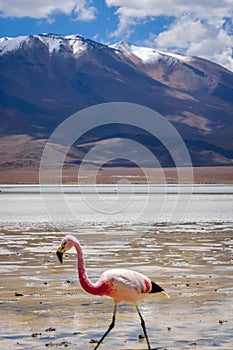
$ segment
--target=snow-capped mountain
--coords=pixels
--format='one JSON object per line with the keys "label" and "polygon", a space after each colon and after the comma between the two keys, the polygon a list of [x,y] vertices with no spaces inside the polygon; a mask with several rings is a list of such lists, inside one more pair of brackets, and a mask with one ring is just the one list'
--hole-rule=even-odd
{"label": "snow-capped mountain", "polygon": [[[22,36],[15,38],[0,38],[0,115],[1,121],[0,134],[4,143],[17,135],[24,135],[29,143],[26,148],[18,151],[17,161],[25,158],[25,152],[32,152],[35,157],[35,151],[30,151],[31,140],[35,141],[48,138],[50,134],[65,118],[87,106],[105,102],[117,101],[137,103],[155,109],[172,122],[185,141],[190,151],[194,165],[211,165],[232,164],[233,84],[233,73],[220,66],[200,58],[158,51],[152,48],[142,47],[123,42],[109,46],[75,35],[64,36],[56,34],[42,34],[30,36]],[[120,126],[116,128],[106,127],[101,130],[93,131],[83,137],[82,143],[97,142],[102,139],[115,138],[130,134],[130,130]],[[171,161],[162,148],[150,136],[143,133],[139,135],[132,130],[131,138],[138,138],[160,158],[163,165],[170,165]],[[1,164],[15,164],[13,158],[6,161],[5,156],[1,154]],[[37,151],[37,159],[41,158]]]}
{"label": "snow-capped mountain", "polygon": [[[43,44],[48,50],[49,54],[68,54],[73,55],[77,57],[83,54],[88,48],[92,47],[96,47],[96,43],[93,41],[85,39],[79,35],[75,35],[63,36],[55,34],[38,34],[40,35],[25,36],[21,36],[14,38],[0,38],[0,55],[2,55],[24,49],[25,47],[29,48],[36,45],[38,46]],[[97,45],[105,47],[104,45],[99,44]]]}
{"label": "snow-capped mountain", "polygon": [[112,49],[118,54],[133,55],[139,59],[145,64],[152,64],[157,62],[162,59],[170,60],[171,63],[180,61],[189,62],[193,58],[177,54],[162,52],[151,48],[132,45],[126,42],[121,42],[108,46],[86,39],[78,35],[71,35],[63,36],[55,34],[38,34],[40,35],[26,36],[21,36],[14,38],[4,37],[6,38],[0,38],[0,55],[2,55],[35,45],[39,45],[39,41],[46,46],[50,54],[55,54],[59,53],[61,54],[68,53],[75,56],[80,56],[86,51],[91,48],[99,48],[107,50]]}

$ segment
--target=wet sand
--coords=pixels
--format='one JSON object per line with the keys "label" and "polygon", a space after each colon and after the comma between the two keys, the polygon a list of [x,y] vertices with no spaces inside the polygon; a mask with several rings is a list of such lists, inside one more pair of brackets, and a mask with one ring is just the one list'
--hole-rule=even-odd
{"label": "wet sand", "polygon": [[[169,299],[151,294],[146,301],[141,304],[141,311],[146,322],[152,349],[169,350],[202,349],[231,350],[233,342],[233,262],[232,258],[233,248],[233,232],[229,225],[204,225],[199,229],[192,230],[184,224],[177,228],[167,225],[147,225],[142,226],[91,226],[73,233],[78,236],[84,248],[89,278],[95,281],[103,270],[112,267],[125,267],[137,270],[146,274],[165,289],[170,295]],[[35,229],[1,228],[0,264],[1,278],[0,297],[1,309],[0,332],[0,349],[94,349],[91,340],[100,338],[110,322],[113,307],[111,299],[88,295],[80,288],[76,271],[76,255],[72,252],[66,253],[63,266],[59,264],[54,253],[64,234],[47,226],[42,226]],[[119,308],[116,325],[99,349],[140,350],[147,349],[146,342],[138,338],[142,332],[137,313],[132,305],[122,304]]]}

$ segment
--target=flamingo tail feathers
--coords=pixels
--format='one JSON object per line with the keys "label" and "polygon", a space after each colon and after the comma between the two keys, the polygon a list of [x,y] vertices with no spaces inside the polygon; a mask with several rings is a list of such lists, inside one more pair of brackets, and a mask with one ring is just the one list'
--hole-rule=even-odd
{"label": "flamingo tail feathers", "polygon": [[151,293],[161,293],[159,292],[164,293],[162,294],[168,298],[169,298],[169,296],[164,290],[164,289],[157,284],[153,282],[151,282],[152,284],[152,288],[150,292]]}

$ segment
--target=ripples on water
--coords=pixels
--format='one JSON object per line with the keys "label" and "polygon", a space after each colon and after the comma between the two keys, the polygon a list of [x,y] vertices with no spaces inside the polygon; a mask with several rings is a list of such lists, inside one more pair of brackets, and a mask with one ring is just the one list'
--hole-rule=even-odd
{"label": "ripples on water", "polygon": [[[62,216],[58,209],[58,222],[52,222],[45,210],[39,193],[11,192],[6,194],[3,190],[0,196],[0,269],[1,273],[0,300],[2,317],[0,321],[0,349],[39,349],[50,348],[92,349],[90,338],[99,338],[106,328],[111,318],[112,302],[109,298],[101,298],[88,295],[79,286],[76,270],[76,255],[72,252],[67,254],[64,265],[59,265],[55,255],[56,249],[64,234],[71,233],[79,237],[84,249],[89,276],[94,282],[105,269],[112,267],[125,267],[135,269],[146,274],[166,289],[170,296],[168,300],[152,294],[142,305],[141,309],[146,321],[152,348],[167,349],[210,349],[231,350],[233,340],[232,332],[233,324],[232,300],[233,292],[233,269],[232,262],[233,244],[231,203],[233,193],[196,193],[191,202],[182,221],[169,222],[161,219],[158,223],[149,221],[150,215],[144,215],[144,220],[127,223],[124,216],[111,216],[109,222],[104,215],[89,216],[89,220],[82,221]],[[116,326],[101,348],[106,349],[146,349],[145,343],[138,342],[138,336],[141,332],[138,316],[131,305],[120,305]],[[21,292],[23,296],[16,297],[14,292]],[[73,208],[77,208],[71,193]],[[143,200],[139,193],[138,202]]]}

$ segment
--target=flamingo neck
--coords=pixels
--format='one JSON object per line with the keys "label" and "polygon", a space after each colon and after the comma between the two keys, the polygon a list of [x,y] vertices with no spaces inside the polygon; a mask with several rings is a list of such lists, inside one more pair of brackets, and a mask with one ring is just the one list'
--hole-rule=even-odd
{"label": "flamingo neck", "polygon": [[78,274],[80,283],[83,289],[87,292],[91,294],[97,295],[99,294],[98,287],[89,280],[86,270],[85,265],[85,261],[82,248],[80,244],[78,242],[74,242],[74,246],[76,250],[77,254]]}

